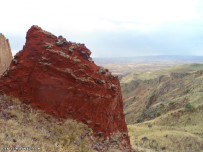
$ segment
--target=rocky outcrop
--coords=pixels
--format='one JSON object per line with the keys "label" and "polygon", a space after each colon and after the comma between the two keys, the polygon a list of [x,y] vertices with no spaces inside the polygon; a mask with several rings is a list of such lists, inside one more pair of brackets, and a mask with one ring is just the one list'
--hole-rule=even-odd
{"label": "rocky outcrop", "polygon": [[5,72],[7,68],[8,68],[10,64],[12,59],[12,55],[10,45],[8,39],[5,38],[3,34],[0,33],[0,75],[4,72]]}
{"label": "rocky outcrop", "polygon": [[16,54],[9,68],[0,79],[0,90],[8,95],[18,98],[25,103],[30,104],[35,107],[43,110],[46,112],[62,118],[73,118],[83,122],[93,129],[95,136],[108,138],[116,134],[121,134],[117,139],[123,146],[130,148],[130,145],[127,128],[123,112],[123,104],[118,77],[113,76],[108,70],[98,66],[93,62],[90,56],[90,50],[86,48],[84,44],[74,43],[67,41],[61,36],[57,37],[37,26],[32,26],[30,30],[27,32],[26,43],[22,51]]}

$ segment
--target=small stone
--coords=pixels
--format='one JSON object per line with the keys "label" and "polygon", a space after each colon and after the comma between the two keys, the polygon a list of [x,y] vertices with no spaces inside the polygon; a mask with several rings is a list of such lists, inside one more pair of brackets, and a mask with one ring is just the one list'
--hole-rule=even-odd
{"label": "small stone", "polygon": [[148,139],[145,135],[142,139],[143,141],[147,141]]}
{"label": "small stone", "polygon": [[85,51],[81,51],[82,54],[85,54]]}
{"label": "small stone", "polygon": [[89,120],[87,122],[88,125],[92,124],[92,122],[93,121]]}
{"label": "small stone", "polygon": [[10,68],[10,70],[14,70],[16,68],[14,66]]}
{"label": "small stone", "polygon": [[51,43],[45,43],[44,47],[46,47],[48,49],[52,49],[53,48],[53,44]]}
{"label": "small stone", "polygon": [[74,51],[74,46],[70,46],[72,47],[69,47],[68,51],[71,53],[75,52]]}
{"label": "small stone", "polygon": [[167,138],[169,136],[167,135],[163,136]]}
{"label": "small stone", "polygon": [[116,144],[120,142],[118,141],[120,140],[114,139],[109,142],[113,143],[117,143]]}
{"label": "small stone", "polygon": [[106,72],[106,71],[102,66],[101,68],[100,66],[99,71],[101,74],[105,74]]}
{"label": "small stone", "polygon": [[40,30],[41,28],[39,26],[35,25],[32,26],[37,30]]}
{"label": "small stone", "polygon": [[103,133],[101,132],[99,132],[95,134],[99,137],[103,136]]}
{"label": "small stone", "polygon": [[116,86],[114,84],[110,83],[109,82],[109,87],[112,88],[116,88]]}
{"label": "small stone", "polygon": [[59,46],[64,46],[62,45],[66,44],[66,40],[63,38],[61,37],[57,39],[56,45]]}
{"label": "small stone", "polygon": [[45,139],[49,139],[50,138],[46,136],[42,137]]}
{"label": "small stone", "polygon": [[151,122],[150,124],[149,122],[148,127],[151,128],[152,126]]}
{"label": "small stone", "polygon": [[18,63],[19,62],[15,59],[12,60],[13,64],[17,65]]}
{"label": "small stone", "polygon": [[45,62],[49,60],[48,59],[44,57],[43,58],[42,56],[41,61]]}
{"label": "small stone", "polygon": [[93,59],[90,57],[89,59],[88,57],[88,61],[93,62]]}
{"label": "small stone", "polygon": [[100,127],[102,125],[99,123],[95,123],[95,127]]}
{"label": "small stone", "polygon": [[76,55],[73,59],[74,62],[77,63],[81,62],[81,60],[77,58],[77,57]]}
{"label": "small stone", "polygon": [[96,81],[100,84],[105,84],[107,82],[104,80],[98,80]]}
{"label": "small stone", "polygon": [[6,72],[8,71],[4,72],[3,76],[6,77],[8,76],[8,72]]}
{"label": "small stone", "polygon": [[152,118],[154,118],[154,114],[150,114],[150,118],[154,119]]}
{"label": "small stone", "polygon": [[61,51],[56,51],[58,54],[65,58],[70,59],[70,56],[67,54]]}
{"label": "small stone", "polygon": [[128,135],[128,133],[126,132],[124,133],[123,134],[124,137]]}

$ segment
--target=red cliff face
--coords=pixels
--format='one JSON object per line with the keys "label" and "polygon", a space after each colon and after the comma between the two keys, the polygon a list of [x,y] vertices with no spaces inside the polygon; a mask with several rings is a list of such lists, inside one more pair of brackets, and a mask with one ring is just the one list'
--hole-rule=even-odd
{"label": "red cliff face", "polygon": [[89,125],[93,129],[95,136],[107,137],[114,133],[119,132],[122,136],[123,145],[130,146],[127,128],[123,112],[123,104],[118,77],[113,76],[108,70],[98,66],[93,62],[90,56],[91,52],[86,48],[84,44],[71,43],[61,36],[57,37],[48,32],[44,31],[39,26],[32,26],[30,30],[27,32],[26,43],[22,50],[15,56],[8,70],[1,76],[0,83],[0,87],[1,91],[11,96],[18,98],[23,102],[43,110],[48,113],[56,115],[57,117],[68,118],[73,118]]}

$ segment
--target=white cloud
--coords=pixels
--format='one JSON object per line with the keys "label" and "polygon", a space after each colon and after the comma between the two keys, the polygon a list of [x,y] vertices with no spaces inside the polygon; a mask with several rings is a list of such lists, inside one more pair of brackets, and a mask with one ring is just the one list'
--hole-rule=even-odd
{"label": "white cloud", "polygon": [[200,16],[199,15],[196,10],[199,0],[100,0],[102,1],[94,0],[37,0],[33,1],[29,0],[7,0],[1,1],[1,5],[0,12],[2,21],[0,25],[0,30],[7,30],[11,32],[18,32],[20,33],[26,29],[27,30],[31,25],[36,24],[45,28],[46,29],[52,29],[69,31],[74,32],[90,32],[98,30],[108,30],[131,29],[139,30],[144,31],[152,29],[157,25],[165,22],[186,21],[196,19]]}
{"label": "white cloud", "polygon": [[[130,55],[147,54],[166,53],[162,50],[167,50],[171,49],[171,54],[187,50],[194,48],[197,39],[199,39],[198,43],[199,47],[195,50],[202,50],[202,40],[200,36],[202,32],[203,16],[203,2],[200,0],[1,0],[0,5],[0,32],[5,34],[10,39],[12,50],[20,50],[25,42],[26,31],[33,25],[39,25],[44,29],[51,32],[56,35],[64,35],[67,39],[83,43],[84,41],[90,50],[94,50],[93,55],[103,56],[114,55],[123,56],[123,52]],[[201,54],[201,51],[196,51],[196,54]],[[162,36],[160,37],[160,32]]]}

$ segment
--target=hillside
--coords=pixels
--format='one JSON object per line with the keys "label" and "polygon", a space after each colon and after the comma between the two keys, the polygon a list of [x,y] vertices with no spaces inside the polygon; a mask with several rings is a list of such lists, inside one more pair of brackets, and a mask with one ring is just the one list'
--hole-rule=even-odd
{"label": "hillside", "polygon": [[74,120],[70,119],[64,120],[66,119],[59,119],[51,115],[46,114],[42,111],[33,109],[31,106],[24,104],[18,100],[12,99],[9,97],[4,96],[0,96],[0,108],[1,106],[0,115],[0,149],[8,147],[10,148],[14,147],[19,148],[28,147],[37,148],[41,148],[38,150],[45,152],[45,151],[54,152],[61,152],[68,151],[73,152],[90,151],[94,151],[91,145],[94,142],[89,139],[92,135],[92,130],[85,125]]}
{"label": "hillside", "polygon": [[131,140],[132,145],[134,148],[143,149],[150,151],[150,149],[156,150],[177,151],[203,151],[203,85],[203,64],[190,64],[179,66],[168,69],[151,72],[132,73],[126,76],[121,79],[121,84],[124,102],[124,110]]}
{"label": "hillside", "polygon": [[25,104],[18,100],[7,96],[0,95],[0,148],[2,152],[6,148],[24,148],[28,147],[34,149],[26,151],[56,152],[95,152],[99,151],[114,152],[121,152],[120,148],[120,144],[118,140],[114,135],[110,141],[98,137],[94,137],[92,129],[83,123],[72,119],[66,119],[58,118],[52,115],[47,114],[43,111],[35,109],[29,105]]}

